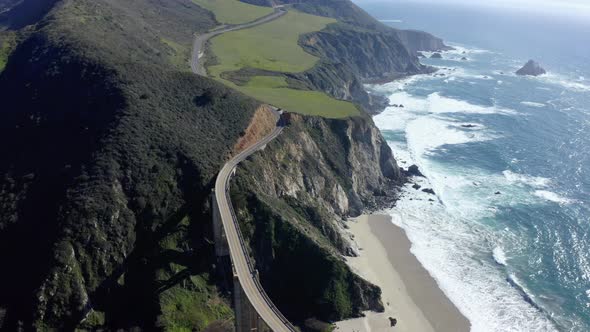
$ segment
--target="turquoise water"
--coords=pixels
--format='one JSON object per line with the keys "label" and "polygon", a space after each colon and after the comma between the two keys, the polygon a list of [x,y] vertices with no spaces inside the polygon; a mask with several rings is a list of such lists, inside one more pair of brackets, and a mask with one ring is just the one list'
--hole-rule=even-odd
{"label": "turquoise water", "polygon": [[[405,228],[413,244],[412,250],[439,283],[442,289],[470,320],[474,331],[590,331],[590,74],[590,23],[559,17],[533,17],[472,9],[403,4],[395,5],[365,6],[369,12],[383,20],[402,20],[395,27],[424,29],[442,37],[458,49],[444,54],[443,60],[423,59],[424,63],[438,67],[444,76],[425,75],[370,88],[389,97],[392,104],[403,104],[404,108],[390,107],[375,118],[402,166],[417,164],[428,179],[416,179],[423,188],[434,188],[436,197],[407,186],[397,207],[390,212],[395,223]],[[519,77],[512,74],[530,58],[538,60],[550,73],[536,78]]]}

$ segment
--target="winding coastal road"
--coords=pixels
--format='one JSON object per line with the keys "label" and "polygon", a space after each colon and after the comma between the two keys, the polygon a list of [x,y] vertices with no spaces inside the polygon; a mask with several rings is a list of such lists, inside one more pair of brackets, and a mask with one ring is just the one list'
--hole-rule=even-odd
{"label": "winding coastal road", "polygon": [[[238,154],[225,164],[219,173],[215,185],[215,196],[226,239],[228,243],[233,269],[249,302],[260,317],[273,332],[296,332],[295,327],[286,319],[272,302],[259,282],[258,275],[251,261],[232,205],[229,196],[229,186],[231,177],[238,164],[257,151],[263,148],[283,131],[282,119],[277,109],[273,107],[273,113],[276,117],[277,123],[273,131],[262,139]],[[195,37],[191,62],[192,71],[196,74],[203,76],[208,76],[203,64],[200,59],[203,55],[205,43],[211,38],[226,32],[249,28],[275,20],[285,14],[286,10],[279,7],[274,7],[274,12],[257,20],[244,24],[223,27],[213,31]]]}
{"label": "winding coastal road", "polygon": [[226,163],[218,175],[215,185],[215,194],[226,238],[229,246],[231,259],[234,271],[238,278],[243,290],[251,304],[258,314],[273,332],[294,332],[296,330],[274,305],[262,287],[258,279],[256,271],[251,261],[236,218],[229,196],[229,185],[231,177],[238,164],[254,153],[262,148],[268,143],[278,136],[283,131],[277,112],[274,111],[277,116],[277,125],[271,133],[255,144],[238,154]]}
{"label": "winding coastal road", "polygon": [[203,63],[199,60],[204,54],[205,45],[208,40],[214,37],[227,32],[239,30],[254,27],[274,20],[286,14],[288,12],[282,7],[276,6],[278,7],[274,7],[274,12],[268,15],[262,17],[254,21],[242,24],[224,26],[204,34],[196,36],[193,45],[193,49],[191,61],[191,68],[194,73],[203,76],[207,76],[207,73]]}

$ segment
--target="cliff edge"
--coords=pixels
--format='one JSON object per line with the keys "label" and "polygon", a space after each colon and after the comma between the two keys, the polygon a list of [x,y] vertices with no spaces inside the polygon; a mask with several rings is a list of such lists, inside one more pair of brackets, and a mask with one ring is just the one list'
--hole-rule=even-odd
{"label": "cliff edge", "polygon": [[404,180],[389,147],[369,117],[360,117],[343,120],[332,120],[294,115],[290,126],[264,150],[244,162],[238,170],[232,190],[232,199],[245,237],[251,248],[262,283],[272,300],[287,317],[300,326],[306,326],[307,321],[315,318],[327,322],[358,316],[365,310],[381,311],[380,290],[351,272],[341,256],[356,254],[347,232],[345,219],[350,216],[357,216],[363,212],[393,204],[397,193],[397,186]]}

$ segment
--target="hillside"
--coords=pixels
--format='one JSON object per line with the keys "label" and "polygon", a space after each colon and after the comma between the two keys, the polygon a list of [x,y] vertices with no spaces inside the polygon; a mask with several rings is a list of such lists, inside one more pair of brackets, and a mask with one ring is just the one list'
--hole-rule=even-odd
{"label": "hillside", "polygon": [[[302,12],[318,16],[337,19],[338,23],[329,25],[327,28],[300,36],[299,44],[305,51],[322,59],[312,68],[303,72],[284,75],[289,86],[298,89],[307,89],[324,91],[334,98],[353,102],[371,113],[379,112],[388,103],[383,97],[376,95],[369,95],[362,85],[363,83],[388,81],[410,75],[433,72],[433,68],[421,65],[416,55],[418,51],[428,51],[448,49],[441,40],[425,32],[393,29],[379,22],[349,0],[322,0],[316,1],[294,0],[277,0],[273,3],[286,5]],[[241,1],[262,6],[270,6],[271,0],[243,0]],[[257,72],[242,71],[237,75],[241,81],[246,80]]]}
{"label": "hillside", "polygon": [[[222,300],[210,265],[212,245],[205,240],[209,237],[208,195],[216,174],[247,126],[259,103],[210,80],[177,70],[176,51],[165,40],[189,46],[193,31],[202,31],[214,25],[211,16],[197,6],[180,1],[76,1],[60,1],[35,27],[31,27],[22,43],[14,50],[0,79],[0,97],[3,102],[0,118],[1,138],[8,143],[0,146],[0,210],[0,261],[5,272],[0,277],[0,307],[6,310],[4,329],[13,331],[16,325],[70,329],[88,315],[82,326],[140,327],[144,329],[205,326],[216,321],[231,321],[232,313],[227,300]],[[171,26],[170,21],[183,23]]]}
{"label": "hillside", "polygon": [[[266,6],[253,8],[243,0],[244,17],[228,10],[228,1],[189,0],[0,0],[0,139],[9,144],[0,145],[0,264],[6,272],[0,275],[0,330],[51,330],[95,329],[112,330],[221,331],[232,330],[231,286],[215,258],[209,197],[218,171],[229,157],[273,124],[264,116],[263,102],[282,103],[308,116],[296,115],[284,134],[240,168],[232,194],[264,285],[281,310],[304,331],[316,331],[330,321],[359,315],[362,310],[380,310],[379,289],[350,272],[341,256],[354,254],[345,237],[343,218],[394,202],[397,185],[404,180],[387,145],[365,111],[377,109],[382,100],[365,92],[362,82],[418,73],[426,70],[402,41],[347,0],[298,1],[285,17],[305,17],[316,24],[289,36],[289,52],[305,55],[293,60],[290,53],[271,53],[278,61],[262,62],[270,56],[262,51],[250,55],[261,68],[236,64],[217,72],[215,79],[192,75],[188,61],[195,32],[203,33],[224,24],[235,24],[270,12]],[[230,50],[211,44],[217,55],[208,66],[232,64]],[[305,284],[305,292],[283,289],[277,281],[287,278],[294,284]],[[325,270],[306,279],[304,272],[318,267]],[[299,66],[275,68],[279,61]],[[312,267],[301,258],[314,257]],[[280,262],[293,261],[289,268]]]}

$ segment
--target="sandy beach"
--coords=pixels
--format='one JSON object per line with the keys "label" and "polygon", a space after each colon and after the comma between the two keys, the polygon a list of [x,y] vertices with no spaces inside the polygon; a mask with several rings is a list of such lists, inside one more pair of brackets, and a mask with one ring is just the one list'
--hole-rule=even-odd
{"label": "sandy beach", "polygon": [[[385,309],[383,313],[366,312],[366,317],[338,322],[336,331],[359,332],[399,331],[416,332],[456,332],[469,331],[470,323],[459,311],[440,289],[436,282],[422,266],[410,251],[410,243],[403,230],[391,223],[389,216],[381,215],[364,215],[349,222],[351,232],[360,249],[360,256],[347,259],[348,263],[354,271],[367,280],[379,286],[382,290],[382,299]],[[389,317],[397,319],[396,327],[391,327]]]}

